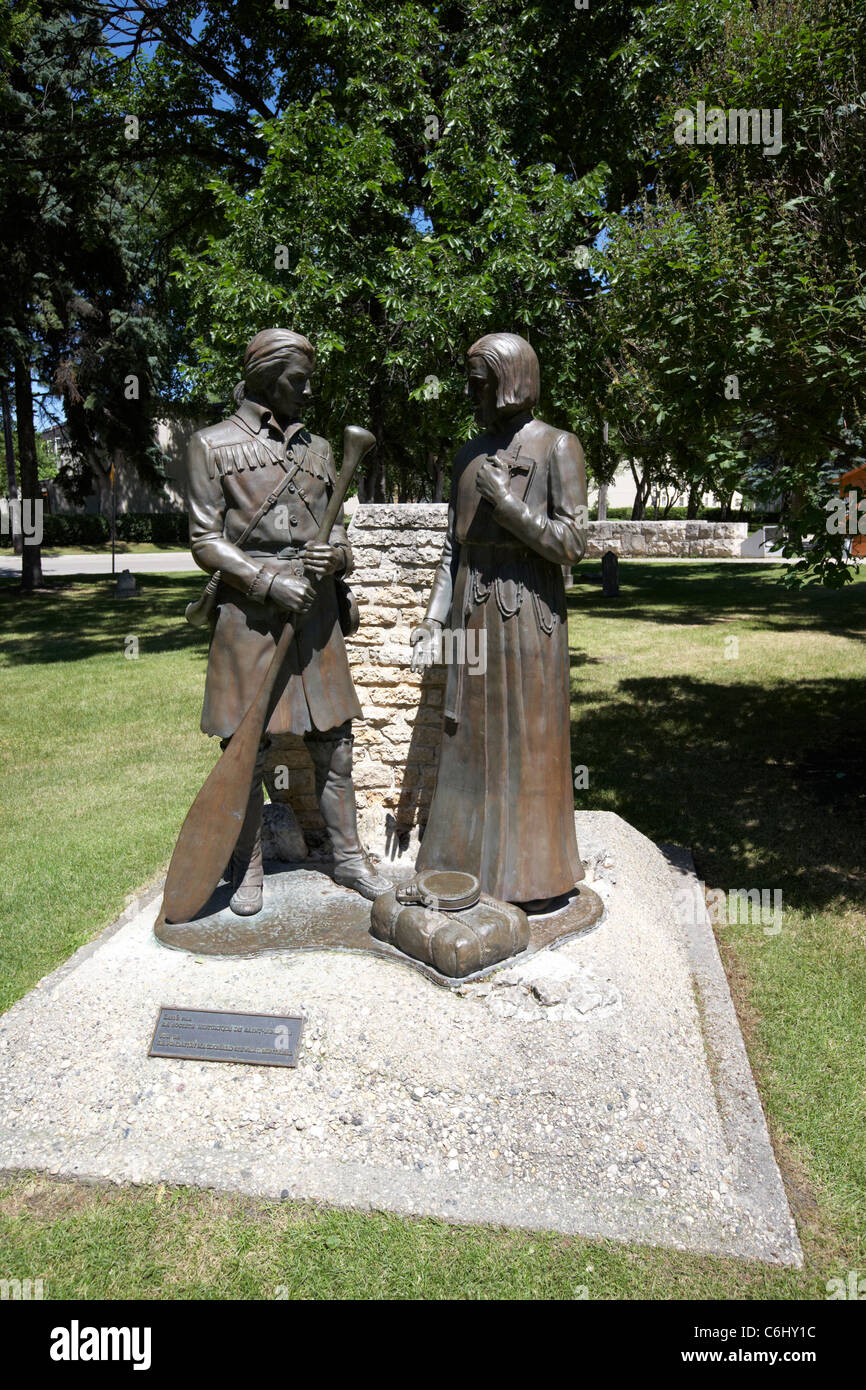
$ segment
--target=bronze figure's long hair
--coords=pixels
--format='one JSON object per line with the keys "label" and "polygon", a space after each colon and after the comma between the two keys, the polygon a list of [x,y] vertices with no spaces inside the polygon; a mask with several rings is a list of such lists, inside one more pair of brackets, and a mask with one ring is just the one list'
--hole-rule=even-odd
{"label": "bronze figure's long hair", "polygon": [[481,337],[468,349],[467,358],[480,357],[493,371],[497,380],[497,409],[515,412],[534,407],[538,403],[540,395],[540,371],[537,356],[528,341],[516,334],[505,332],[496,332]]}

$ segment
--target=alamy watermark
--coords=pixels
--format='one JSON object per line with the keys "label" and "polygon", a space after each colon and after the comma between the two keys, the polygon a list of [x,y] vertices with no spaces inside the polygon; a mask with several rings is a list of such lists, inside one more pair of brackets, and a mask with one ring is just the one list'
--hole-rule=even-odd
{"label": "alamy watermark", "polygon": [[47,1285],[42,1278],[33,1279],[5,1278],[0,1280],[0,1301],[44,1301]]}
{"label": "alamy watermark", "polygon": [[67,1326],[59,1325],[51,1330],[50,1360],[57,1362],[83,1361],[116,1362],[130,1362],[134,1371],[150,1369],[152,1361],[152,1328],[145,1326],[82,1326],[76,1318]]}
{"label": "alamy watermark", "polygon": [[825,1285],[827,1301],[838,1300],[866,1301],[866,1277],[862,1277],[859,1270],[848,1270],[846,1278],[838,1277],[827,1280]]}
{"label": "alamy watermark", "polygon": [[677,109],[674,116],[674,139],[677,144],[704,145],[762,144],[764,156],[775,157],[780,153],[782,145],[782,108],[723,109],[716,107],[706,108],[704,101],[698,101],[695,112],[689,108]]}
{"label": "alamy watermark", "polygon": [[695,882],[692,886],[679,888],[674,892],[678,919],[682,925],[697,926],[707,915],[712,924],[720,926],[761,925],[766,936],[775,936],[781,933],[783,916],[783,895],[781,889],[755,888],[707,889],[703,882]]}
{"label": "alamy watermark", "polygon": [[21,535],[23,543],[38,546],[42,544],[44,531],[43,524],[44,501],[40,499],[13,499],[0,501],[0,535]]}
{"label": "alamy watermark", "polygon": [[830,500],[825,503],[825,509],[828,513],[826,529],[829,534],[841,534],[854,536],[860,534],[866,534],[866,498],[858,498],[857,490],[852,490],[846,496]]}
{"label": "alamy watermark", "polygon": [[[424,665],[445,665],[466,666],[469,675],[484,675],[487,670],[487,630],[482,628],[442,628],[434,626],[418,639],[417,646],[423,650]],[[394,665],[411,664],[416,647],[409,640],[411,629],[398,626],[383,642],[376,652],[380,663]]]}
{"label": "alamy watermark", "polygon": [[429,639],[429,649],[431,662],[436,665],[454,665],[467,667],[469,674],[482,675],[487,672],[487,629],[442,628],[434,630]]}

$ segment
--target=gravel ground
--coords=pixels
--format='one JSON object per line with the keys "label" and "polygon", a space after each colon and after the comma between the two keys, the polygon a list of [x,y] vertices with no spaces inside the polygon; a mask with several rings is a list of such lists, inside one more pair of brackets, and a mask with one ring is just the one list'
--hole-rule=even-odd
{"label": "gravel ground", "polygon": [[[112,929],[43,981],[0,1021],[0,1168],[41,1170],[90,1180],[179,1183],[519,1227],[545,1228],[800,1264],[801,1254],[709,924],[678,921],[677,877],[690,871],[687,858],[673,868],[658,848],[613,813],[577,813],[578,837],[591,884],[608,904],[605,920],[585,936],[450,992],[394,961],[343,952],[282,953],[248,959],[206,958],[164,948],[152,934],[159,898],[131,908]],[[299,1014],[307,1021],[297,1070],[150,1058],[147,1051],[160,1005]]]}

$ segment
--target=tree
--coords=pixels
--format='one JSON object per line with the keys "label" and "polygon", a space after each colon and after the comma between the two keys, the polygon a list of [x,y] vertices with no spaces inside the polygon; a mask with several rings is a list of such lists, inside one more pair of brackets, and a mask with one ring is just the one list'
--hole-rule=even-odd
{"label": "tree", "polygon": [[[840,563],[844,538],[828,533],[826,505],[836,490],[835,479],[864,458],[864,247],[860,229],[865,193],[866,122],[861,94],[866,86],[866,16],[858,3],[735,3],[723,9],[691,0],[677,0],[646,11],[627,51],[637,73],[653,59],[666,64],[676,43],[682,55],[657,121],[658,175],[644,197],[611,220],[611,240],[599,265],[611,285],[603,308],[612,396],[626,417],[644,391],[659,428],[669,429],[667,457],[677,459],[677,439],[687,443],[693,459],[688,475],[694,488],[712,476],[715,490],[730,493],[735,486],[762,498],[782,496],[788,553],[802,557],[788,578],[844,583],[851,571]],[[760,143],[685,144],[673,139],[679,113],[700,103],[724,111],[781,110],[783,118],[781,149],[769,157]],[[634,373],[634,399],[629,400],[629,370]]]}
{"label": "tree", "polygon": [[[38,498],[38,467],[33,412],[33,376],[48,381],[64,402],[71,445],[85,457],[98,477],[106,476],[111,451],[122,447],[145,463],[154,453],[147,398],[156,366],[159,325],[146,303],[147,285],[134,211],[141,207],[141,191],[125,169],[122,128],[105,117],[94,97],[104,79],[99,30],[93,19],[74,20],[56,6],[32,3],[17,10],[2,10],[3,42],[8,62],[2,97],[5,118],[1,137],[3,194],[0,233],[7,251],[0,266],[0,364],[14,368],[21,487],[24,500]],[[23,557],[22,586],[26,593],[41,583],[39,547],[27,545]],[[129,376],[136,375],[136,391],[130,391]]]}
{"label": "tree", "polygon": [[[237,375],[239,349],[253,330],[278,320],[309,333],[320,351],[320,428],[331,434],[352,414],[370,424],[379,439],[378,475],[362,481],[364,496],[418,495],[440,486],[444,461],[471,426],[464,390],[463,355],[471,340],[493,327],[511,327],[532,337],[544,358],[545,408],[578,427],[601,424],[591,403],[595,345],[592,327],[593,284],[581,256],[599,224],[608,169],[601,161],[578,172],[526,110],[554,112],[564,144],[562,92],[538,62],[551,41],[536,15],[475,0],[453,9],[414,4],[359,9],[340,0],[314,28],[330,42],[331,80],[311,99],[289,103],[278,119],[260,123],[268,154],[257,186],[243,191],[224,178],[211,183],[225,224],[201,248],[180,254],[178,276],[192,303],[197,364],[187,377],[199,389],[226,396]],[[552,30],[558,39],[574,25],[560,14]],[[581,362],[586,387],[575,389],[575,362]],[[577,123],[588,128],[593,118],[585,111]],[[381,472],[383,460],[391,482],[386,490]]]}

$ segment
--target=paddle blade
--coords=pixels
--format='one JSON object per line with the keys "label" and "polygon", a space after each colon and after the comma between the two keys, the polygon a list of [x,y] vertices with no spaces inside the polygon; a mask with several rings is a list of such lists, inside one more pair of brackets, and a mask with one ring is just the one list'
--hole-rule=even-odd
{"label": "paddle blade", "polygon": [[177,923],[189,921],[201,910],[218,884],[237,842],[247,809],[259,737],[255,741],[239,739],[236,733],[215,765],[190,808],[178,838],[169,868],[164,891],[162,914],[166,921]]}

